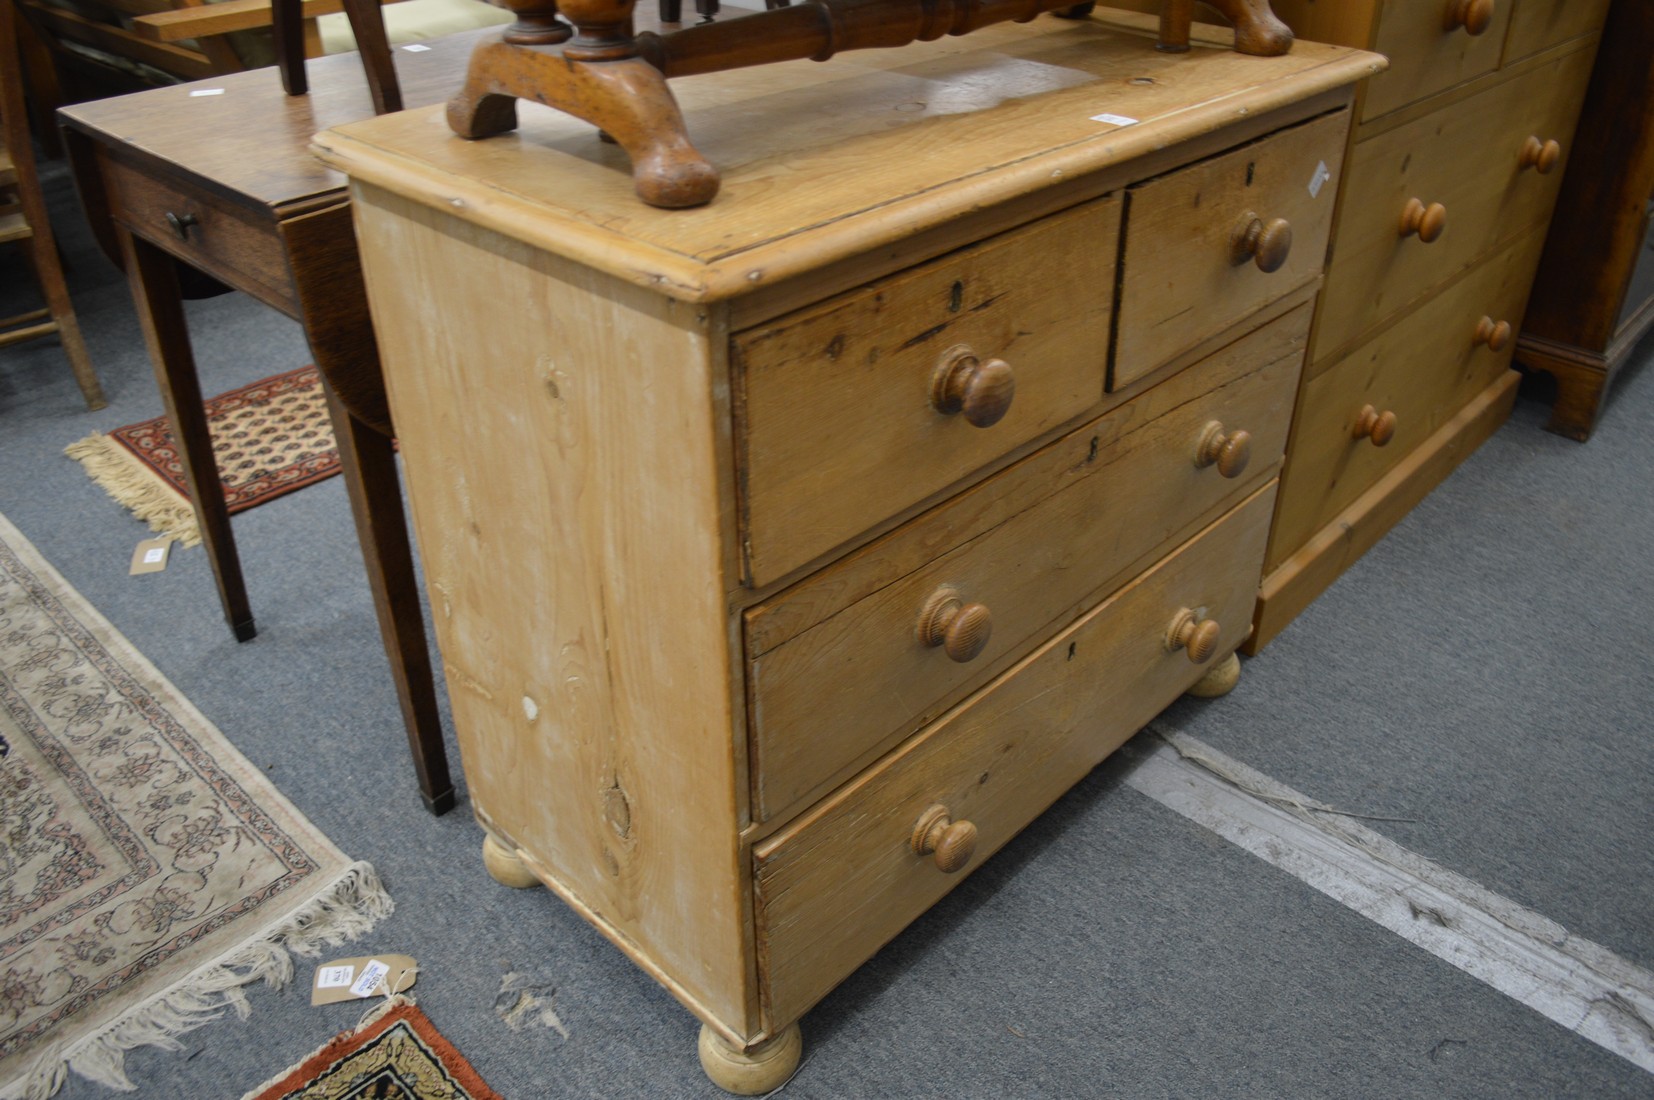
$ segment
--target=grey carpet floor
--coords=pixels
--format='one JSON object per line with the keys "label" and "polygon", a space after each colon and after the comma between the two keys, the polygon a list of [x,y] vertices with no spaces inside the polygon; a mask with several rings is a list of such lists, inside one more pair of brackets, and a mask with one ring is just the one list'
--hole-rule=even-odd
{"label": "grey carpet floor", "polygon": [[[1123,785],[1123,758],[1105,764],[804,1018],[807,1060],[784,1097],[1654,1097],[1653,1078]],[[1649,708],[1654,461],[1640,429],[1654,417],[1654,376],[1629,371],[1592,442],[1582,447],[1541,431],[1545,410],[1532,403],[1247,668],[1228,699],[1174,705],[1167,721],[1314,797],[1359,811],[1410,820],[1377,826],[1384,834],[1640,963],[1654,967],[1654,724]],[[694,1058],[695,1021],[550,893],[501,889],[483,873],[468,805],[432,819],[418,801],[341,483],[337,479],[245,513],[234,522],[261,634],[238,646],[223,625],[203,552],[179,551],[165,573],[132,579],[125,570],[142,531],[60,452],[81,435],[156,414],[160,406],[124,283],[90,245],[61,171],[50,176],[78,309],[112,405],[86,414],[54,340],[0,351],[0,509],[348,854],[374,862],[397,901],[396,914],[352,951],[408,952],[420,960],[419,1004],[492,1085],[508,1097],[716,1097]],[[127,1062],[142,1098],[234,1098],[353,1023],[357,1007],[310,1008],[304,989],[255,990],[250,1020],[227,1018],[185,1036],[182,1052],[138,1051]],[[308,361],[297,327],[235,294],[190,307],[204,387],[212,393]],[[548,999],[563,1027],[509,1028],[498,1010],[508,974]],[[61,1094],[72,1100],[104,1095],[77,1078]],[[0,296],[23,293],[9,258]]]}

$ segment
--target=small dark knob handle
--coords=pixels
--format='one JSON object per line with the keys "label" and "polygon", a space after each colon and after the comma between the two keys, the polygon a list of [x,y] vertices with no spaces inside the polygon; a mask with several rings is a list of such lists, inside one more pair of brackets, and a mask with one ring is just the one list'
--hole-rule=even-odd
{"label": "small dark knob handle", "polygon": [[1360,412],[1353,430],[1353,437],[1358,440],[1368,438],[1374,446],[1383,447],[1393,439],[1397,426],[1397,418],[1395,412],[1386,410],[1381,413],[1372,405],[1365,405]]}
{"label": "small dark knob handle", "polygon": [[1273,273],[1285,265],[1290,253],[1293,237],[1290,223],[1284,219],[1277,218],[1266,221],[1255,214],[1249,213],[1242,218],[1234,236],[1233,255],[1235,263],[1243,263],[1250,258],[1263,273]]}
{"label": "small dark knob handle", "polygon": [[981,603],[965,603],[956,590],[944,587],[933,594],[922,609],[918,625],[918,632],[921,643],[928,647],[942,646],[948,657],[955,662],[966,663],[976,658],[986,647],[992,632],[992,618],[989,609]]}
{"label": "small dark knob handle", "polygon": [[199,224],[198,216],[187,213],[181,216],[173,212],[169,211],[164,214],[164,218],[169,227],[180,240],[188,240],[188,229]]}
{"label": "small dark knob handle", "polygon": [[1184,650],[1190,661],[1197,664],[1205,663],[1214,653],[1221,635],[1221,625],[1214,620],[1205,619],[1192,609],[1184,608],[1179,611],[1168,627],[1165,644],[1168,651]]}
{"label": "small dark knob handle", "polygon": [[954,821],[946,805],[935,804],[928,808],[916,822],[911,839],[911,846],[917,856],[932,856],[936,868],[944,873],[954,873],[964,868],[973,856],[977,838],[977,827],[969,821]]}
{"label": "small dark knob handle", "polygon": [[1400,226],[1400,235],[1405,238],[1416,234],[1422,243],[1431,243],[1438,239],[1446,229],[1447,209],[1440,203],[1426,204],[1416,197],[1408,200],[1403,211]]}
{"label": "small dark knob handle", "polygon": [[962,413],[969,424],[981,428],[989,427],[1001,420],[1009,410],[1015,395],[1015,381],[1012,368],[1001,359],[982,360],[968,345],[960,344],[944,352],[933,376],[931,402],[936,410],[946,415]]}
{"label": "small dark knob handle", "polygon": [[1519,164],[1522,169],[1532,168],[1542,175],[1549,174],[1560,161],[1562,150],[1560,143],[1554,140],[1541,141],[1537,136],[1531,135],[1525,140],[1519,156]]}
{"label": "small dark knob handle", "polygon": [[1215,464],[1219,475],[1227,479],[1234,479],[1244,472],[1250,460],[1251,436],[1244,429],[1228,433],[1219,421],[1211,421],[1205,426],[1195,457],[1196,468],[1204,468]]}
{"label": "small dark knob handle", "polygon": [[1471,36],[1479,36],[1487,31],[1493,20],[1495,13],[1495,0],[1450,0],[1446,9],[1444,25],[1446,30],[1462,29]]}
{"label": "small dark knob handle", "polygon": [[1495,353],[1503,351],[1508,345],[1513,334],[1512,326],[1506,321],[1495,322],[1491,317],[1483,316],[1478,323],[1474,336],[1474,344],[1484,344]]}

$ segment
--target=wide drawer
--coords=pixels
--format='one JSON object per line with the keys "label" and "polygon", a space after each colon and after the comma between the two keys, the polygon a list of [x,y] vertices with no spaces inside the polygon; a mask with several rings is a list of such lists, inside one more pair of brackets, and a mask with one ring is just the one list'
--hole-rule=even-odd
{"label": "wide drawer", "polygon": [[[1517,79],[1507,80],[1454,106],[1360,143],[1354,149],[1311,356],[1312,363],[1334,353],[1400,309],[1424,297],[1503,243],[1551,217],[1593,55],[1586,49],[1569,54]],[[1524,161],[1524,151],[1556,141],[1561,157],[1545,171]],[[1409,209],[1421,216],[1417,222],[1408,219]]]}
{"label": "wide drawer", "polygon": [[1507,369],[1544,241],[1544,229],[1540,226],[1375,338],[1305,382],[1293,443],[1282,478],[1282,495],[1266,571],[1274,569]]}
{"label": "wide drawer", "polygon": [[909,840],[926,809],[940,804],[955,821],[970,821],[977,829],[975,853],[966,867],[975,867],[1193,683],[1205,670],[1165,644],[1169,625],[1187,608],[1222,626],[1215,654],[1232,651],[1247,635],[1274,494],[1273,481],[1217,523],[863,776],[754,852],[760,974],[772,1024],[794,1020],[960,880],[915,851]]}
{"label": "wide drawer", "polygon": [[[1106,363],[1121,203],[1111,195],[734,336],[748,579],[754,585],[772,581],[1092,408],[1100,400]],[[1052,273],[1060,273],[1063,292],[1053,293]]]}
{"label": "wide drawer", "polygon": [[[746,630],[755,811],[761,820],[778,816],[837,784],[879,752],[933,720],[949,705],[1075,615],[1273,476],[1284,449],[1307,338],[1310,308],[1306,303],[975,488],[747,613]],[[1224,462],[1204,462],[1198,455],[1209,432],[1232,448]]]}
{"label": "wide drawer", "polygon": [[1110,390],[1120,390],[1319,275],[1325,258],[1349,116],[1341,110],[1137,186],[1129,191],[1117,341],[1110,372]]}
{"label": "wide drawer", "polygon": [[1526,57],[1580,36],[1602,30],[1610,0],[1520,0],[1513,14],[1504,52],[1504,64],[1509,65]]}
{"label": "wide drawer", "polygon": [[149,174],[109,155],[100,157],[115,218],[135,233],[181,260],[291,316],[299,316],[299,308],[274,218],[262,219],[249,210],[178,178]]}
{"label": "wide drawer", "polygon": [[[1371,48],[1390,57],[1390,68],[1369,81],[1362,110],[1364,122],[1499,68],[1514,5],[1518,2],[1525,6],[1528,0],[1398,0],[1384,0]],[[1477,12],[1492,16],[1484,22]]]}

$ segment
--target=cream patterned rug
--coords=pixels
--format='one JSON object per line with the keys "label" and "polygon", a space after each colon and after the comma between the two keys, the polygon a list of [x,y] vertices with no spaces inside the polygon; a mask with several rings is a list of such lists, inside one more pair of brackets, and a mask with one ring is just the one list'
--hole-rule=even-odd
{"label": "cream patterned rug", "polygon": [[0,1097],[46,1097],[59,1088],[68,1069],[113,1087],[130,1087],[121,1068],[125,1051],[144,1045],[178,1048],[175,1037],[232,1009],[244,1016],[249,1008],[241,986],[258,979],[279,985],[292,975],[291,951],[307,956],[357,937],[393,907],[369,864],[353,863],[299,813],[175,688],[59,576],[5,518],[0,516]]}

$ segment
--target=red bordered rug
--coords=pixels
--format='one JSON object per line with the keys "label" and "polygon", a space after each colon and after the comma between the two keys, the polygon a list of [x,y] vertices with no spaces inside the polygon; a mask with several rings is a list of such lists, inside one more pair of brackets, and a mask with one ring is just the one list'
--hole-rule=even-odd
{"label": "red bordered rug", "polygon": [[[310,366],[259,380],[205,401],[214,453],[231,515],[338,474],[339,461],[317,369]],[[102,433],[96,433],[68,447],[65,453],[81,462],[96,482],[158,534],[169,535],[188,547],[199,541],[180,456],[168,418],[164,415]]]}
{"label": "red bordered rug", "polygon": [[411,1001],[398,997],[352,1032],[342,1033],[307,1059],[246,1095],[243,1100],[488,1100],[502,1100]]}

